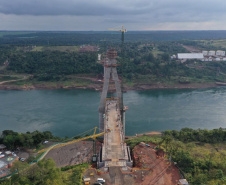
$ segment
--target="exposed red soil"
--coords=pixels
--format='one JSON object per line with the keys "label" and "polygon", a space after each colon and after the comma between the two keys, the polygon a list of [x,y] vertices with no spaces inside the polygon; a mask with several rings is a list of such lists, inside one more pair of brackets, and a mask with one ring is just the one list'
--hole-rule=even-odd
{"label": "exposed red soil", "polygon": [[[158,156],[155,149],[153,149],[155,145],[149,143],[150,147],[138,145],[134,148],[133,153],[134,151],[134,160],[136,167],[139,167],[139,169],[146,169],[145,171],[139,170],[136,171],[136,182],[137,184],[146,185],[155,185],[159,184],[164,185],[162,184],[172,185],[177,184],[177,183],[180,178],[179,170],[172,164],[171,166],[169,162],[169,161],[164,158],[165,157],[158,157]],[[161,156],[163,156],[161,152]]]}

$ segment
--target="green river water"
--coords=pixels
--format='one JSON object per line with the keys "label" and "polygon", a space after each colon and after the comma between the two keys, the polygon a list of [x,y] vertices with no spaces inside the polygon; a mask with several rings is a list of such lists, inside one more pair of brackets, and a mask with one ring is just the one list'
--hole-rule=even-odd
{"label": "green river water", "polygon": [[[13,130],[19,132],[33,131],[36,130],[42,131],[49,130],[54,134],[62,137],[66,136],[71,137],[90,129],[98,125],[98,109],[100,97],[100,92],[89,90],[34,90],[28,91],[4,90],[0,90],[0,131],[7,130]],[[226,128],[226,87],[215,88],[194,90],[158,90],[136,91],[130,91],[124,94],[124,105],[128,105],[129,109],[126,113],[126,135],[133,135],[137,133],[143,133],[153,131],[161,131],[169,129],[180,129],[185,127],[206,129],[220,128],[218,127]]]}

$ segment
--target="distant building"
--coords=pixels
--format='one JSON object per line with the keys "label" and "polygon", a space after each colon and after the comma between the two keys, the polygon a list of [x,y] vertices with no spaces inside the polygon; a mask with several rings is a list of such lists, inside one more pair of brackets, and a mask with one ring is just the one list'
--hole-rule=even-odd
{"label": "distant building", "polygon": [[216,52],[212,50],[213,51],[209,51],[208,54],[209,56],[213,56],[217,53]]}
{"label": "distant building", "polygon": [[101,54],[98,54],[98,61],[102,60],[101,59]]}
{"label": "distant building", "polygon": [[6,169],[8,168],[8,164],[5,162],[1,160],[0,161],[0,177],[2,177],[6,175],[7,175],[7,170]]}
{"label": "distant building", "polygon": [[206,56],[208,55],[208,51],[202,51],[203,55]]}
{"label": "distant building", "polygon": [[177,58],[181,60],[194,59],[200,59],[200,60],[204,58],[204,57],[203,53],[178,53],[177,56]]}
{"label": "distant building", "polygon": [[214,59],[217,61],[221,61],[221,59],[219,58]]}
{"label": "distant building", "polygon": [[173,59],[176,59],[176,55],[173,55],[169,58]]}
{"label": "distant building", "polygon": [[225,51],[217,50],[216,53],[217,56],[225,56]]}
{"label": "distant building", "polygon": [[13,163],[17,160],[18,160],[19,157],[15,155],[14,154],[13,156],[11,151],[5,151],[7,152],[2,152],[2,154],[0,154],[4,157],[1,157],[0,162],[0,177],[6,176],[6,175],[10,173],[10,172],[9,168],[12,167]]}

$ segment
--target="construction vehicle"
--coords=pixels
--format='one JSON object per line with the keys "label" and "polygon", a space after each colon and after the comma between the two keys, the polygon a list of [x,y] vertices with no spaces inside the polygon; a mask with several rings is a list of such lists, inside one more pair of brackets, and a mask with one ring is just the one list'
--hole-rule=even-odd
{"label": "construction vehicle", "polygon": [[42,160],[47,154],[50,150],[61,147],[75,143],[79,141],[80,141],[92,138],[93,140],[93,162],[96,162],[97,161],[96,146],[96,138],[101,136],[107,133],[111,132],[111,129],[107,129],[106,131],[96,134],[98,127],[96,127],[92,129],[85,132],[79,135],[86,134],[91,131],[94,131],[92,135],[87,136],[72,140],[67,142],[67,141],[62,142],[58,143],[55,144],[50,146],[50,147],[43,149],[39,151],[38,152],[38,153],[42,153],[45,152],[39,160]]}
{"label": "construction vehicle", "polygon": [[92,179],[84,177],[83,180],[83,181],[85,185],[89,185],[90,184],[90,180]]}

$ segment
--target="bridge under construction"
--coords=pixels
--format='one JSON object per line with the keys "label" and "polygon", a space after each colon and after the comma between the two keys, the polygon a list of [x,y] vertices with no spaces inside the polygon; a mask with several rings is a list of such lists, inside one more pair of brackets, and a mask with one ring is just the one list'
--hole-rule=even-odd
{"label": "bridge under construction", "polygon": [[[99,112],[99,128],[105,131],[110,130],[112,131],[104,135],[104,140],[99,154],[98,163],[97,162],[98,167],[108,172],[110,167],[121,167],[122,170],[127,170],[129,166],[131,168],[133,163],[132,161],[129,148],[125,142],[125,112],[127,108],[126,106],[123,106],[123,102],[121,85],[119,80],[116,67],[117,67],[117,59],[116,61],[117,54],[116,50],[110,49],[107,53],[107,57],[104,61],[104,83],[100,101]],[[116,92],[116,97],[108,97],[109,90],[114,84]]]}

